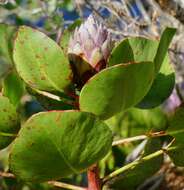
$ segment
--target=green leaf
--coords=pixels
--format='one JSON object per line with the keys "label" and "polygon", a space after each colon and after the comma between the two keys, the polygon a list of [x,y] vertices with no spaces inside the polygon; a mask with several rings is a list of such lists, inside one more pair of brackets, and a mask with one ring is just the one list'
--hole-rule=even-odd
{"label": "green leaf", "polygon": [[[169,58],[167,53],[168,47],[171,41],[173,36],[175,33],[175,29],[170,28],[166,28],[161,37],[160,42],[146,39],[146,38],[139,37],[129,38],[124,40],[117,45],[113,50],[109,59],[109,66],[122,63],[133,62],[150,61],[155,63],[156,74],[154,82],[150,90],[138,106],[140,108],[146,109],[153,108],[160,105],[162,103],[169,97],[172,92],[175,83],[175,79],[174,72],[169,62]],[[158,73],[159,69],[161,72]],[[160,69],[161,66],[161,70]]]}
{"label": "green leaf", "polygon": [[156,73],[158,73],[167,54],[169,46],[172,40],[172,39],[176,32],[176,29],[174,28],[166,28],[162,34],[161,37],[157,52],[154,60],[155,64],[155,69]]}
{"label": "green leaf", "polygon": [[112,135],[107,125],[90,113],[75,111],[53,111],[36,114],[27,121],[22,128],[12,148],[10,159],[10,167],[12,172],[18,177],[27,181],[36,181],[40,182],[68,176],[68,175],[81,172],[104,157],[111,147],[112,139]]}
{"label": "green leaf", "polygon": [[170,149],[168,152],[169,155],[173,161],[177,166],[184,166],[184,131],[184,124],[183,126],[184,120],[184,107],[182,106],[177,109],[174,114],[170,119],[168,125],[169,123],[169,126],[167,132],[170,135],[175,138],[175,142],[173,143],[172,147],[174,147],[174,149]]}
{"label": "green leaf", "polygon": [[66,55],[67,55],[68,47],[68,45],[71,34],[68,30],[65,30],[62,35],[60,42],[60,46],[63,51],[65,54]]}
{"label": "green leaf", "polygon": [[128,110],[130,117],[130,118],[134,124],[134,128],[133,126],[132,133],[134,129],[135,131],[135,127],[139,127],[143,129],[145,134],[151,131],[158,131],[165,130],[166,128],[167,122],[167,118],[166,116],[160,108],[156,108],[147,110],[143,110],[135,108],[131,108],[133,109]]}
{"label": "green leaf", "polygon": [[146,94],[150,88],[154,77],[154,64],[151,62],[140,62],[142,63],[128,64],[121,64],[113,66],[103,70],[91,78],[84,86],[81,91],[79,102],[80,104],[80,109],[83,111],[91,112],[99,116],[104,119],[106,119],[114,115],[119,112],[124,111],[129,108],[137,104]]}
{"label": "green leaf", "polygon": [[0,57],[0,79],[7,75],[8,72],[12,69],[10,64],[4,63],[1,59]]}
{"label": "green leaf", "polygon": [[141,37],[134,37],[132,38],[128,38],[122,41],[115,47],[113,49],[108,62],[109,66],[116,65],[121,63],[136,62],[144,62],[149,61],[153,62],[155,57],[158,46],[158,42],[153,40],[151,40]]}
{"label": "green leaf", "polygon": [[135,62],[141,62],[150,61],[155,63],[155,68],[156,74],[158,73],[167,54],[170,43],[176,31],[176,29],[172,28],[166,28],[163,33],[161,37],[160,42],[140,37],[135,37],[126,39],[122,41],[115,47],[114,47],[109,59],[109,66],[110,66],[122,63]]}
{"label": "green leaf", "polygon": [[13,47],[12,47],[13,42],[13,38],[15,31],[15,27],[8,25],[4,24],[0,24],[0,43],[1,41],[0,46],[0,56],[4,61],[5,63],[12,64],[12,53]]}
{"label": "green leaf", "polygon": [[77,19],[70,25],[69,25],[67,29],[71,32],[73,31],[82,24],[82,20],[81,19]]}
{"label": "green leaf", "polygon": [[[116,177],[108,182],[107,181],[106,188],[103,189],[106,189],[121,190],[119,189],[135,190],[140,185],[147,179],[153,175],[159,170],[162,165],[163,161],[163,155],[159,156],[143,162],[134,167],[130,170],[126,172],[122,173],[122,175]],[[155,152],[156,151],[160,149],[161,149],[161,142],[158,138],[156,139],[150,139],[146,145],[144,152],[141,157],[143,157]]]}
{"label": "green leaf", "polygon": [[167,118],[166,114],[162,111],[160,107],[159,107],[152,109],[147,110],[143,109],[140,109],[133,107],[124,112],[122,112],[116,115],[105,121],[113,132],[114,133],[119,135],[123,138],[131,137],[145,134],[149,134],[151,132],[161,131],[166,129],[167,125]]}
{"label": "green leaf", "polygon": [[172,148],[168,150],[167,153],[170,157],[173,162],[176,166],[184,167],[184,147],[183,145],[179,145],[174,143],[172,147],[170,147]]}
{"label": "green leaf", "polygon": [[165,58],[159,73],[157,75],[154,81],[150,90],[146,96],[145,95],[144,99],[136,106],[143,109],[148,109],[156,107],[162,104],[171,94],[174,88],[175,82],[175,77],[174,70],[172,67],[172,66],[169,61],[169,57],[168,54]]}
{"label": "green leaf", "polygon": [[17,70],[19,74],[24,80],[28,84],[32,87],[40,90],[51,91],[60,91],[67,90],[71,84],[72,76],[72,72],[68,60],[59,46],[52,40],[44,34],[36,30],[25,26],[19,28],[15,42],[14,51],[14,55],[13,55]]}
{"label": "green leaf", "polygon": [[17,133],[20,127],[20,123],[18,115],[15,108],[6,97],[0,96],[0,132],[0,149],[2,149],[9,145],[16,136]]}
{"label": "green leaf", "polygon": [[184,147],[184,137],[183,139],[184,131],[184,124],[183,126],[184,120],[184,108],[183,106],[176,109],[176,110],[173,116],[169,119],[169,123],[168,124],[169,126],[167,130],[168,134],[172,136],[176,139],[176,142],[183,145]]}
{"label": "green leaf", "polygon": [[23,82],[17,74],[16,72],[12,72],[8,75],[7,75],[3,82],[3,92],[2,92],[4,96],[8,97],[11,103],[16,106],[20,103],[20,100],[23,94],[25,89],[24,88],[24,84]]}

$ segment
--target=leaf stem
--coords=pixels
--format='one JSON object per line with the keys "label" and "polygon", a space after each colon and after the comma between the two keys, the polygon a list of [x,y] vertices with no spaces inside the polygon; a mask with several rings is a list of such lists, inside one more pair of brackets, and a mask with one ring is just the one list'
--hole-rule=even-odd
{"label": "leaf stem", "polygon": [[60,97],[56,95],[52,94],[48,92],[38,90],[34,90],[39,94],[45,96],[48,98],[58,101],[61,101],[66,104],[73,106],[75,105],[75,101],[74,100],[70,100],[63,97]]}
{"label": "leaf stem", "polygon": [[2,132],[0,132],[0,136],[9,137],[17,137],[17,134],[8,133]]}
{"label": "leaf stem", "polygon": [[101,181],[99,175],[99,170],[97,165],[95,165],[89,168],[88,169],[87,175],[88,177],[88,189],[86,190],[101,190]]}

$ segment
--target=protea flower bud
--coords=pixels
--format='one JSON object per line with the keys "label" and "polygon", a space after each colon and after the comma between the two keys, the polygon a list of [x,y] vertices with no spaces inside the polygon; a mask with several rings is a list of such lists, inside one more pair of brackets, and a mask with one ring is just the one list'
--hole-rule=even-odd
{"label": "protea flower bud", "polygon": [[[76,56],[81,58],[87,64],[89,64],[92,69],[96,72],[98,72],[102,69],[106,67],[107,60],[111,51],[112,47],[112,43],[110,35],[107,29],[103,24],[96,20],[94,16],[90,15],[86,21],[78,28],[75,31],[73,36],[70,40],[69,44],[68,53],[70,58],[72,57],[72,60],[78,71],[79,67],[80,69],[80,73],[84,74],[85,73],[87,69],[89,72],[89,66],[84,69],[84,65],[82,66],[78,65],[80,61],[77,61]],[[70,55],[75,55],[74,57],[72,56]]]}

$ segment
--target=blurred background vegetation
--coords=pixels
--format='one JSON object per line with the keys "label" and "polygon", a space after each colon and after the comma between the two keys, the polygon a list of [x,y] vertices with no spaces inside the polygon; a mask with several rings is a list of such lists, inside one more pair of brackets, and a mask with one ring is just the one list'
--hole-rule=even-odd
{"label": "blurred background vegetation", "polygon": [[[0,23],[4,23],[15,26],[26,25],[34,27],[39,29],[58,42],[67,43],[68,37],[75,26],[79,25],[83,19],[87,18],[92,13],[96,15],[107,27],[113,36],[114,41],[130,36],[143,36],[155,39],[159,38],[160,34],[166,26],[176,27],[178,31],[170,50],[171,63],[174,67],[176,71],[176,87],[171,96],[162,106],[149,110],[142,110],[135,108],[130,109],[125,113],[121,113],[114,117],[106,121],[112,130],[115,139],[132,137],[133,136],[148,134],[151,132],[164,130],[167,125],[167,121],[174,110],[183,101],[184,93],[184,85],[183,81],[184,73],[184,32],[184,17],[183,15],[184,5],[182,1],[170,0],[164,0],[160,1],[152,0],[77,0],[69,0],[0,0]],[[129,190],[134,189],[144,190],[165,189],[171,189],[180,190],[184,188],[183,168],[176,168],[166,159],[162,167],[159,158],[152,163],[145,163],[147,165],[143,171],[140,167],[135,168],[132,173],[128,173],[124,176],[121,176],[117,179],[106,185],[105,189],[125,189]],[[146,147],[152,146],[159,150],[160,145],[153,142],[147,143],[147,139],[140,142],[128,143],[123,146],[113,147],[111,152],[100,162],[100,175],[103,176],[127,163],[131,162],[142,154],[149,154],[141,151]],[[47,184],[25,184],[21,181],[14,179],[0,177],[0,190],[49,190],[57,188]],[[23,113],[23,120],[35,113],[44,110],[42,103],[39,102],[39,98],[32,95],[24,88],[24,95],[21,101],[20,112]],[[86,173],[79,175],[75,175],[60,181],[85,186],[87,183]],[[0,171],[8,171],[8,165],[7,167],[9,147],[0,152]],[[0,79],[4,78],[9,70],[6,63],[7,61],[0,50]],[[14,30],[12,35],[15,35]]]}

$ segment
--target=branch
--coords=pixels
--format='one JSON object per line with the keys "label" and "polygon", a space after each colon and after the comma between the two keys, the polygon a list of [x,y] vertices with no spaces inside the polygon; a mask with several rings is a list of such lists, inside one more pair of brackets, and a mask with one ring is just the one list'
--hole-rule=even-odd
{"label": "branch", "polygon": [[142,159],[136,160],[132,162],[131,163],[124,166],[118,169],[111,173],[103,179],[103,183],[104,183],[120,174],[133,168],[139,164],[151,159],[152,159],[163,154],[165,152],[164,150],[160,150],[158,151],[153,153],[148,155],[148,156],[143,157]]}
{"label": "branch", "polygon": [[115,146],[125,144],[136,141],[141,140],[143,140],[149,138],[145,135],[141,135],[139,136],[131,137],[119,140],[113,142],[112,145],[113,146]]}
{"label": "branch", "polygon": [[161,132],[150,133],[146,135],[141,135],[133,137],[126,138],[119,140],[113,142],[112,145],[112,146],[116,146],[129,143],[132,142],[140,140],[146,140],[144,139],[159,137],[168,135],[163,131],[159,131]]}
{"label": "branch", "polygon": [[76,186],[69,184],[68,184],[61,182],[54,181],[50,181],[47,183],[56,187],[68,189],[73,190],[87,190],[87,188],[83,188],[83,187]]}
{"label": "branch", "polygon": [[[64,182],[53,181],[49,181],[47,182],[50,186],[51,185],[55,187],[63,188],[71,190],[87,190],[87,188],[85,188],[69,184],[63,183]],[[8,178],[12,178],[14,179],[16,178],[14,174],[0,171],[0,177]]]}
{"label": "branch", "polygon": [[114,177],[118,176],[118,175],[135,167],[141,163],[145,162],[146,161],[150,160],[163,154],[168,152],[169,151],[177,149],[177,147],[171,147],[171,146],[175,141],[175,139],[173,139],[168,145],[162,148],[162,149],[148,155],[134,161],[116,170],[105,177],[103,179],[103,183],[104,183],[113,178]]}
{"label": "branch", "polygon": [[[48,92],[34,89],[37,93],[48,98],[58,101],[62,102],[69,105],[74,106],[76,105],[76,102],[74,100],[70,100],[66,98],[55,95]],[[75,96],[77,97],[72,97],[72,96],[68,94],[68,96],[70,96],[72,98],[76,98],[76,99],[79,97]]]}
{"label": "branch", "polygon": [[11,178],[15,178],[15,175],[11,173],[4,172],[0,171],[0,177]]}

